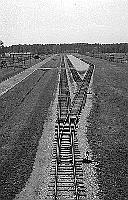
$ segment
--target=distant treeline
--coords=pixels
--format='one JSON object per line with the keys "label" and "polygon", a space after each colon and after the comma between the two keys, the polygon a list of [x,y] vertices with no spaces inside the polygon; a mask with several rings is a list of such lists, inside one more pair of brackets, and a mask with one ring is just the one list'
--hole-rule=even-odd
{"label": "distant treeline", "polygon": [[30,45],[24,44],[25,45],[18,44],[20,45],[14,45],[7,47],[2,47],[0,50],[0,51],[5,53],[12,52],[30,52],[34,54],[50,54],[55,53],[72,52],[77,52],[83,54],[87,53],[85,52],[96,53],[127,53],[128,51],[128,43],[102,44],[97,43],[93,44],[83,43],[73,43],[71,44],[36,44]]}

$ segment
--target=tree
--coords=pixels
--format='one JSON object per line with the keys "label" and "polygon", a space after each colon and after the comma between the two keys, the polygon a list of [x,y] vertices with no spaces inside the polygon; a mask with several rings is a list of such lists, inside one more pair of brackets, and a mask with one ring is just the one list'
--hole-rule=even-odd
{"label": "tree", "polygon": [[4,54],[4,45],[3,41],[0,40],[0,54]]}
{"label": "tree", "polygon": [[3,44],[3,43],[0,39],[0,46],[4,45]]}

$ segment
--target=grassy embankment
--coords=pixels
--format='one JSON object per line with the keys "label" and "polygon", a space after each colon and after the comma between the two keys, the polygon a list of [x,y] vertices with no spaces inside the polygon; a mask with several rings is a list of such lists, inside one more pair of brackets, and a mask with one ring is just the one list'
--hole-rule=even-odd
{"label": "grassy embankment", "polygon": [[99,164],[97,170],[101,192],[102,199],[109,200],[124,200],[128,199],[128,193],[127,189],[128,181],[128,64],[122,64],[111,62],[106,61],[101,59],[92,58],[83,56],[79,56],[87,61],[94,63],[96,67],[94,75],[93,84],[94,95],[93,106],[89,119],[88,118],[89,125],[87,133],[89,142],[93,151],[95,159]]}
{"label": "grassy embankment", "polygon": [[[56,88],[57,84],[58,77],[57,68],[52,70],[47,70],[45,74],[43,74],[42,70],[38,70],[14,88],[12,89],[1,98],[1,102],[5,103],[4,104],[4,108],[1,107],[2,112],[1,117],[8,115],[2,126],[0,130],[0,142],[1,140],[0,149],[1,153],[0,158],[0,189],[0,199],[12,200],[15,196],[15,194],[19,193],[24,186],[30,175],[32,171],[33,165],[35,158],[39,140],[42,134],[43,127],[44,121],[47,116],[47,111],[54,96],[54,92]],[[44,66],[46,67],[59,67],[59,58],[51,61]]]}

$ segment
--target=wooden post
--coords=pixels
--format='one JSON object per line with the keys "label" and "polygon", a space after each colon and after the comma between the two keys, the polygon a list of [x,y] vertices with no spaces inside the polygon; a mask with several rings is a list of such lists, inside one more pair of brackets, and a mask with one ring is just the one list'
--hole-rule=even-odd
{"label": "wooden post", "polygon": [[23,67],[25,67],[25,58],[23,58]]}
{"label": "wooden post", "polygon": [[31,53],[30,55],[30,67],[31,65]]}
{"label": "wooden post", "polygon": [[14,53],[13,56],[13,68],[15,71],[15,62]]}

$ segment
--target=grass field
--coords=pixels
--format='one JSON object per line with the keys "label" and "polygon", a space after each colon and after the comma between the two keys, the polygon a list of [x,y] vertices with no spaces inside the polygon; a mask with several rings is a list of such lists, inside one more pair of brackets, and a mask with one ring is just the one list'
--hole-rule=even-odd
{"label": "grass field", "polygon": [[82,58],[87,61],[94,63],[96,67],[93,80],[93,89],[95,94],[93,100],[93,107],[89,119],[88,118],[89,125],[87,133],[89,142],[93,151],[95,159],[98,161],[99,165],[97,168],[97,171],[99,179],[99,183],[101,191],[101,199],[108,200],[124,200],[128,199],[127,182],[128,184],[128,64],[118,64],[99,59],[82,56],[78,56]]}
{"label": "grass field", "polygon": [[[0,194],[0,199],[10,200],[14,199],[15,195],[20,192],[25,185],[32,171],[38,145],[38,143],[42,135],[43,127],[45,119],[46,121],[48,109],[51,103],[54,98],[54,93],[56,90],[58,78],[58,72],[57,68],[56,69],[46,70],[45,74],[42,70],[38,70],[25,79],[24,81],[17,85],[1,97],[0,96],[1,106],[1,110],[2,112],[0,116],[2,121],[0,131]],[[56,60],[51,60],[47,66],[51,67],[59,67],[59,56]]]}
{"label": "grass field", "polygon": [[23,65],[23,62],[18,63],[13,65],[14,64],[7,66],[9,67],[0,68],[0,83],[5,80],[19,73],[32,66],[40,62],[44,59],[48,57],[49,56],[41,56],[41,59],[36,59],[32,58],[30,62],[30,60],[26,60],[25,63],[25,65]]}

